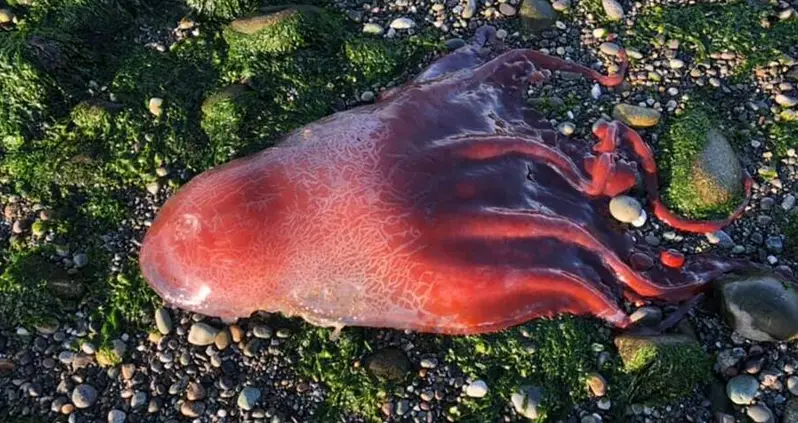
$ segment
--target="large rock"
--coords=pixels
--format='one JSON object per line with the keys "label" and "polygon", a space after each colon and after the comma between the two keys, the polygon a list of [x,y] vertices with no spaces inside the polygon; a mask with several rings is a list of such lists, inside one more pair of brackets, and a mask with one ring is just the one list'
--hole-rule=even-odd
{"label": "large rock", "polygon": [[710,129],[706,134],[706,143],[694,162],[692,166],[692,177],[697,196],[707,206],[723,204],[741,195],[743,190],[742,181],[742,169],[738,158],[726,138],[717,129]]}
{"label": "large rock", "polygon": [[723,314],[729,325],[739,334],[754,341],[780,341],[798,338],[798,296],[795,284],[785,280],[776,274],[758,273],[754,273],[746,275],[730,275],[715,282],[715,288],[718,294]]}
{"label": "large rock", "polygon": [[518,12],[522,25],[530,32],[534,34],[549,28],[555,22],[557,15],[549,2],[545,0],[523,0]]}

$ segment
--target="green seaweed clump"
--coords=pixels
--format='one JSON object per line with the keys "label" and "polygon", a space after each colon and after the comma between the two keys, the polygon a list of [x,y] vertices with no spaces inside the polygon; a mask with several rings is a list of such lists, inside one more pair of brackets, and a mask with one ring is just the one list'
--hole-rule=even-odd
{"label": "green seaweed clump", "polygon": [[200,15],[213,19],[222,20],[227,20],[246,15],[255,11],[262,2],[259,0],[186,0],[185,3],[193,10]]}
{"label": "green seaweed clump", "polygon": [[711,378],[712,361],[695,340],[685,335],[662,335],[650,337],[629,335],[621,335],[614,340],[623,363],[623,369],[629,379],[625,384],[626,401],[654,404],[662,404],[672,400],[683,398],[698,386],[708,382]]}
{"label": "green seaweed clump", "polygon": [[569,315],[564,315],[553,319],[539,319],[525,325],[492,335],[453,338],[447,354],[447,360],[457,365],[467,376],[484,380],[490,388],[486,397],[477,400],[467,399],[459,406],[457,413],[463,421],[497,421],[510,399],[510,395],[523,385],[535,385],[543,390],[543,402],[538,408],[539,422],[566,416],[573,405],[587,399],[586,376],[598,371],[597,350],[610,340],[603,335],[594,321]]}
{"label": "green seaweed clump", "polygon": [[[12,254],[0,278],[0,326],[8,327],[18,325],[30,326],[50,319],[57,316],[62,312],[65,300],[69,299],[70,295],[64,294],[64,290],[79,287],[80,283],[69,279],[64,271],[46,259],[42,251],[34,250],[29,250]],[[61,299],[55,294],[61,294]]]}

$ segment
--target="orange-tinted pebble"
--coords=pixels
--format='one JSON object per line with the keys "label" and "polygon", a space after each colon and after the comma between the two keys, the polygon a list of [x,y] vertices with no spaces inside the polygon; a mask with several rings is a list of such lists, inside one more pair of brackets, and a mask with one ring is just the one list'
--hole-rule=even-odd
{"label": "orange-tinted pebble", "polygon": [[661,252],[660,256],[660,260],[663,265],[667,267],[674,268],[680,268],[684,265],[685,261],[685,256],[681,253],[673,249],[669,249]]}

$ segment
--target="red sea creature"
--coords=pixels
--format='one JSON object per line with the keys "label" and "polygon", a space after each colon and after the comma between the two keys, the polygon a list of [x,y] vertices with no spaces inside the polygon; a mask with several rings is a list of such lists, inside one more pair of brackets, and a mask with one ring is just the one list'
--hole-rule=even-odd
{"label": "red sea creature", "polygon": [[[171,304],[211,316],[244,317],[258,310],[301,316],[312,323],[339,328],[354,325],[457,334],[492,332],[535,318],[563,312],[596,315],[622,328],[630,322],[618,304],[621,298],[678,301],[689,299],[716,277],[738,265],[733,262],[702,257],[680,258],[666,251],[660,263],[658,252],[628,235],[608,213],[609,198],[634,188],[640,172],[655,216],[674,227],[693,232],[711,232],[729,223],[688,221],[671,214],[659,200],[656,169],[651,150],[636,132],[617,122],[598,122],[593,129],[599,143],[594,145],[559,134],[542,115],[526,105],[524,97],[529,83],[544,80],[550,70],[576,72],[610,87],[621,83],[626,66],[623,52],[620,73],[611,76],[528,49],[511,50],[489,61],[482,46],[493,34],[492,28],[478,30],[476,41],[437,61],[411,83],[386,93],[377,103],[338,113],[296,130],[277,146],[208,171],[194,178],[163,206],[144,240],[139,265],[153,288]],[[637,159],[626,161],[620,149]]]}

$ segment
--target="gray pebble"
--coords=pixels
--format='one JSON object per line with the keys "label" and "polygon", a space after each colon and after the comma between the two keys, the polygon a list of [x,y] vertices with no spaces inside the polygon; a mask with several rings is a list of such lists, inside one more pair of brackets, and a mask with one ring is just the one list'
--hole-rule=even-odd
{"label": "gray pebble", "polygon": [[762,404],[758,404],[748,408],[747,415],[756,423],[766,423],[773,422],[774,415],[769,408]]}
{"label": "gray pebble", "polygon": [[173,324],[169,311],[162,307],[158,307],[155,312],[155,320],[157,328],[161,334],[166,335],[172,331],[173,327]]}
{"label": "gray pebble", "polygon": [[241,409],[248,410],[252,410],[256,406],[260,399],[261,393],[259,389],[252,387],[245,387],[240,393],[237,400],[237,404]]}
{"label": "gray pebble", "polygon": [[87,384],[80,384],[74,388],[71,396],[72,402],[76,407],[81,408],[87,408],[91,406],[96,402],[97,398],[97,393],[96,389],[92,386]]}
{"label": "gray pebble", "polygon": [[110,423],[123,423],[125,422],[127,417],[126,413],[122,411],[117,409],[113,409],[108,413],[107,418],[107,422]]}
{"label": "gray pebble", "polygon": [[739,375],[728,381],[726,388],[726,394],[733,403],[740,405],[746,405],[751,403],[758,392],[759,386],[759,381],[751,375]]}

